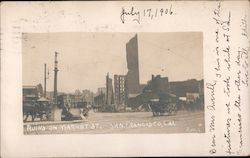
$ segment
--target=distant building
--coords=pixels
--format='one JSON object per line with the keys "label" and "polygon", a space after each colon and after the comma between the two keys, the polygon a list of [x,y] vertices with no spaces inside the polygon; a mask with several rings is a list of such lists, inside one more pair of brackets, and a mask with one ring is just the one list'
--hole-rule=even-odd
{"label": "distant building", "polygon": [[106,87],[101,87],[97,89],[96,97],[97,96],[101,94],[106,94]]}
{"label": "distant building", "polygon": [[124,105],[125,103],[125,76],[123,75],[114,75],[114,103],[117,105]]}
{"label": "distant building", "polygon": [[87,103],[84,100],[83,96],[80,94],[59,94],[57,98],[59,106],[62,107],[64,105],[66,105],[70,107],[71,108],[76,108],[81,106],[85,103]]}
{"label": "distant building", "polygon": [[94,97],[94,108],[101,108],[106,104],[105,99],[106,101],[106,87],[101,87],[97,89],[97,92]]}
{"label": "distant building", "polygon": [[[140,85],[145,88],[143,88],[142,93],[139,94],[129,98],[128,99],[127,103],[129,107],[132,107],[132,109],[139,108],[137,107],[141,106],[147,105],[147,102],[151,99],[155,97],[165,97],[169,95],[170,95],[169,82],[168,77],[161,77],[161,75],[157,75],[157,76],[152,75],[152,79],[147,82],[147,85]],[[144,108],[146,109],[149,108],[145,106]]]}
{"label": "distant building", "polygon": [[93,104],[94,102],[94,93],[89,90],[85,89],[87,90],[83,90],[81,94],[83,97],[85,102],[87,102],[89,104]]}
{"label": "distant building", "polygon": [[195,102],[198,98],[199,100],[200,96],[199,93],[186,93],[186,102],[188,103]]}
{"label": "distant building", "polygon": [[105,102],[105,93],[103,93],[101,92],[100,94],[94,97],[94,106],[95,108],[99,108],[103,107],[106,103]]}
{"label": "distant building", "polygon": [[152,75],[152,77],[150,81],[148,81],[148,82],[144,89],[143,88],[143,92],[149,92],[164,93],[168,93],[170,92],[169,88],[169,84],[168,77],[161,77],[161,75],[157,75],[157,76]]}
{"label": "distant building", "polygon": [[109,74],[107,74],[106,79],[106,96],[105,101],[107,105],[114,104],[114,100],[113,91],[112,79],[110,77],[109,79]]}
{"label": "distant building", "polygon": [[204,95],[204,87],[203,82],[205,81],[201,80],[199,81],[195,79],[189,79],[191,80],[181,81],[176,81],[170,82],[170,89],[171,93],[172,93],[179,97],[186,97],[187,95],[187,93],[197,93],[201,95]]}
{"label": "distant building", "polygon": [[39,98],[43,96],[43,89],[41,84],[39,84],[35,86],[23,86],[23,101],[30,101],[34,100],[35,101]]}

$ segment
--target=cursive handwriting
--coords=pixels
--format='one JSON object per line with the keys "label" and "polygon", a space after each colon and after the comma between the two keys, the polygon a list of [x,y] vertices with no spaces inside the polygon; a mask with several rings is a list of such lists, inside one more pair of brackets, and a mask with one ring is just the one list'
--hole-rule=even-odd
{"label": "cursive handwriting", "polygon": [[234,106],[238,108],[239,111],[241,111],[241,96],[239,95],[238,94],[237,98],[234,103]]}
{"label": "cursive handwriting", "polygon": [[213,114],[210,118],[209,129],[210,132],[213,132],[215,129],[215,117]]}
{"label": "cursive handwriting", "polygon": [[227,66],[227,70],[230,71],[231,67],[230,60],[231,62],[230,57],[230,46],[228,45],[226,49],[223,49],[224,54],[225,53],[224,57],[225,56],[224,60]]}
{"label": "cursive handwriting", "polygon": [[141,10],[138,10],[133,6],[128,9],[126,9],[123,7],[120,15],[120,19],[123,24],[129,19],[138,23],[139,25],[141,22],[142,18],[146,18],[152,20],[155,18],[160,17],[167,15],[176,15],[176,14],[173,10],[172,5],[168,6],[170,7],[160,8],[149,8]]}
{"label": "cursive handwriting", "polygon": [[239,147],[241,149],[243,145],[243,141],[242,132],[242,115],[238,113],[238,120],[237,118],[238,123],[238,127],[239,139],[240,139],[239,144],[240,144]]}
{"label": "cursive handwriting", "polygon": [[226,31],[229,31],[231,29],[229,28],[231,21],[231,12],[229,12],[228,17],[226,20],[216,17],[212,18],[215,20],[216,24],[221,25],[221,28]]}
{"label": "cursive handwriting", "polygon": [[238,91],[240,91],[241,81],[241,72],[239,69],[237,73],[237,78],[235,80],[235,84],[237,88]]}
{"label": "cursive handwriting", "polygon": [[247,17],[245,14],[244,18],[241,19],[241,25],[240,25],[242,33],[240,34],[243,36],[247,38],[248,40],[248,30],[247,21]]}
{"label": "cursive handwriting", "polygon": [[215,128],[215,115],[212,115],[210,118],[209,128],[209,132],[212,133],[213,133],[212,136],[212,140],[210,146],[211,148],[209,152],[211,154],[215,154],[216,152],[216,148],[215,150],[216,144],[216,135],[214,134]]}
{"label": "cursive handwriting", "polygon": [[123,7],[122,10],[120,17],[120,18],[123,24],[125,23],[125,18],[126,16],[130,16],[133,17],[133,21],[139,22],[137,23],[140,24],[140,11],[135,11],[134,7],[131,7],[129,11],[126,11]]}
{"label": "cursive handwriting", "polygon": [[227,109],[227,114],[230,114],[230,110],[231,112],[230,107],[230,102],[229,102],[225,104]]}
{"label": "cursive handwriting", "polygon": [[217,82],[214,80],[213,83],[206,83],[206,87],[209,91],[210,93],[210,99],[209,99],[211,103],[209,103],[211,104],[207,106],[207,109],[211,110],[215,110],[215,86]]}
{"label": "cursive handwriting", "polygon": [[248,57],[250,47],[246,48],[242,48],[239,50],[241,58],[243,61],[242,63],[243,71],[242,84],[246,86],[247,87],[248,87],[249,81],[249,58],[248,60],[249,56]]}
{"label": "cursive handwriting", "polygon": [[225,84],[224,92],[229,98],[230,94],[230,76],[229,76],[224,80],[223,81]]}
{"label": "cursive handwriting", "polygon": [[214,134],[213,133],[212,138],[211,145],[209,145],[213,148],[208,152],[211,154],[215,154],[216,152],[216,148],[215,150],[216,144],[216,135]]}
{"label": "cursive handwriting", "polygon": [[225,139],[227,144],[227,148],[225,152],[231,155],[232,154],[234,154],[234,152],[232,152],[231,136],[231,120],[232,122],[231,118],[228,118],[226,122],[226,134],[225,132],[224,137]]}

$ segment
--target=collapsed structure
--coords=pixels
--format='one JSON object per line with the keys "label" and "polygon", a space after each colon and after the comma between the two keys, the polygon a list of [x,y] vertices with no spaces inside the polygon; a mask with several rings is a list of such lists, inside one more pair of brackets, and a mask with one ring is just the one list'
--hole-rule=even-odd
{"label": "collapsed structure", "polygon": [[152,78],[145,84],[140,84],[139,65],[138,43],[138,39],[137,34],[129,40],[126,44],[126,55],[127,67],[128,71],[126,75],[122,75],[114,74],[114,92],[112,85],[112,80],[107,74],[106,79],[106,91],[104,95],[104,93],[98,94],[95,98],[95,104],[99,106],[110,106],[112,103],[116,109],[124,109],[127,107],[136,108],[142,104],[152,96],[146,95],[144,94],[150,91],[159,94],[169,94],[176,97],[186,101],[194,100],[198,98],[203,98],[204,92],[203,84],[203,80],[197,81],[199,80],[193,79],[182,81],[174,81],[170,82],[168,77],[161,77],[161,75],[152,75]]}

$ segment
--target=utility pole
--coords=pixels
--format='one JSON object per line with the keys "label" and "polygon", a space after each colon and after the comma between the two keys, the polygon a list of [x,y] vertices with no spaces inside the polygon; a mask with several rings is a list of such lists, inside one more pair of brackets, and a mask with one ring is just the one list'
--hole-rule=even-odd
{"label": "utility pole", "polygon": [[107,73],[106,80],[106,105],[109,104],[109,73]]}
{"label": "utility pole", "polygon": [[46,76],[47,72],[46,63],[44,65],[44,98],[46,98],[46,80],[47,80],[49,76],[49,72],[48,71],[48,76]]}
{"label": "utility pole", "polygon": [[57,58],[58,52],[55,52],[55,60],[54,64],[55,62],[54,69],[54,103],[57,104],[57,74],[59,70],[58,69],[58,63]]}

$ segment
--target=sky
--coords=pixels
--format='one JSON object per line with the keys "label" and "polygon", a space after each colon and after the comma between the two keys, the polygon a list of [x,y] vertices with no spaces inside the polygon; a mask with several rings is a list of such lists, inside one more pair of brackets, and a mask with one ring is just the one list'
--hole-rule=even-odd
{"label": "sky", "polygon": [[[44,84],[44,65],[46,62],[49,73],[47,81],[47,91],[53,91],[54,67],[54,53],[58,51],[58,92],[73,92],[77,89],[81,90],[86,89],[96,92],[98,87],[105,87],[105,77],[108,72],[111,78],[116,74],[124,75],[127,73],[126,52],[126,44],[136,33],[72,33],[24,33],[22,40],[23,85],[31,85]],[[156,75],[159,74],[163,77],[169,77],[169,81],[181,81],[189,79],[203,79],[203,38],[201,32],[192,32],[164,33],[137,33],[138,39],[139,66],[140,76],[140,83],[145,84],[150,79],[152,74]]]}

